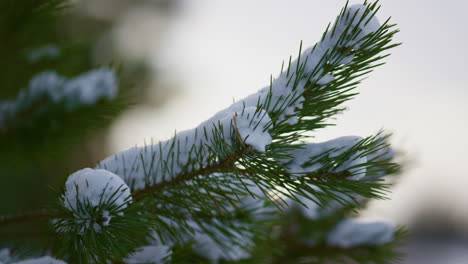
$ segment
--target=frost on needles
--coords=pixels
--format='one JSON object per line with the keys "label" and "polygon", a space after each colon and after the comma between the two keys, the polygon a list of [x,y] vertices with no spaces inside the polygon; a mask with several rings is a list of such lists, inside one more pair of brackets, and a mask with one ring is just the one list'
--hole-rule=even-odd
{"label": "frost on needles", "polygon": [[[370,223],[355,219],[353,213],[369,199],[382,199],[389,188],[380,179],[386,175],[396,172],[399,167],[393,160],[395,153],[388,143],[388,135],[382,132],[369,137],[347,136],[323,142],[313,142],[311,135],[321,128],[331,125],[330,118],[344,110],[342,104],[356,95],[355,88],[387,56],[386,51],[398,45],[391,42],[397,31],[387,22],[380,24],[374,14],[379,8],[375,2],[362,5],[344,6],[334,24],[329,26],[317,44],[302,51],[302,43],[297,59],[283,63],[279,76],[262,89],[222,110],[195,128],[177,133],[169,140],[121,151],[99,162],[94,169],[88,168],[72,173],[66,182],[63,195],[51,221],[62,243],[54,248],[54,256],[75,263],[182,263],[196,259],[203,263],[218,263],[223,260],[232,261],[253,261],[274,256],[280,259],[299,248],[307,249],[303,253],[320,263],[343,256],[354,259],[353,250],[359,250],[366,258],[359,263],[375,263],[394,256],[393,250],[400,231],[385,222]],[[43,80],[44,92],[53,102],[61,100],[70,110],[76,105],[67,101],[67,93],[56,93],[54,89],[59,86],[78,90],[81,104],[94,103],[101,97],[113,98],[115,91],[107,88],[93,98],[91,90],[78,89],[85,80],[99,87],[111,87],[115,81],[106,81],[86,75],[67,81],[56,75],[50,73],[37,76]],[[321,247],[333,252],[322,258]],[[261,245],[275,245],[265,251]],[[386,254],[372,254],[377,248]]]}

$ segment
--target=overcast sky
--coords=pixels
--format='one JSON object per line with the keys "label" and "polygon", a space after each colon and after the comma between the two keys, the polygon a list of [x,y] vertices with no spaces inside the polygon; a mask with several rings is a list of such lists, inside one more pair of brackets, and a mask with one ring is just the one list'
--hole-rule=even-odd
{"label": "overcast sky", "polygon": [[[404,45],[395,49],[387,64],[377,69],[358,89],[361,94],[354,100],[348,103],[349,110],[337,119],[337,126],[316,133],[318,141],[345,135],[369,136],[382,128],[395,133],[393,141],[396,147],[406,151],[411,167],[394,190],[392,200],[373,206],[373,214],[391,218],[401,223],[407,222],[416,211],[439,205],[448,208],[455,215],[468,216],[468,193],[465,189],[468,183],[468,175],[466,167],[468,144],[468,76],[466,64],[468,60],[468,2],[457,0],[441,1],[405,0],[384,0],[378,16],[381,21],[392,15],[392,22],[398,23],[401,32],[396,39]],[[280,70],[281,62],[297,52],[301,39],[306,47],[314,44],[320,37],[327,24],[334,19],[344,4],[343,0],[241,0],[233,1],[187,0],[182,3],[162,43],[154,46],[154,53],[158,55],[154,63],[163,73],[164,78],[176,80],[182,89],[173,100],[157,111],[150,109],[138,109],[130,113],[118,123],[113,132],[114,151],[122,150],[145,141],[166,139],[174,132],[194,127],[224,107],[268,84],[270,75],[276,76]]]}

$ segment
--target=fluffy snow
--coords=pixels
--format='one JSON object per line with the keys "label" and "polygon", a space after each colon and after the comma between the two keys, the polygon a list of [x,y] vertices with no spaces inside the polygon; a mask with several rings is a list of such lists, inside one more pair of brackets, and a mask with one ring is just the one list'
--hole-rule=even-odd
{"label": "fluffy snow", "polygon": [[[330,33],[326,37],[323,42],[329,44],[333,43],[337,43],[341,44],[345,41],[347,41],[349,46],[353,46],[353,48],[358,49],[362,43],[362,39],[367,35],[372,33],[378,30],[380,26],[380,22],[378,21],[377,17],[370,12],[366,13],[367,5],[357,4],[355,5],[349,6],[341,18],[337,20]],[[350,24],[352,29],[357,26],[359,30],[354,32],[348,28]],[[340,38],[344,33],[349,37],[345,39],[340,40]]]}
{"label": "fluffy snow", "polygon": [[46,111],[49,106],[50,102],[43,102],[42,100],[47,99],[56,104],[63,103],[69,112],[84,105],[91,105],[103,99],[113,99],[117,95],[118,87],[117,78],[114,71],[108,68],[100,68],[88,72],[71,79],[63,77],[52,71],[40,73],[30,80],[28,88],[21,91],[15,100],[0,102],[0,130],[8,120],[15,119],[15,116],[20,114],[24,111],[35,111],[35,113]]}
{"label": "fluffy snow", "polygon": [[391,242],[393,240],[396,229],[395,225],[391,223],[383,221],[372,221],[360,219],[345,219],[337,224],[337,225],[329,234],[327,238],[328,245],[336,246],[344,248],[348,248],[360,246],[376,245],[380,245]]}
{"label": "fluffy snow", "polygon": [[77,108],[80,105],[90,105],[94,104],[101,99],[113,99],[117,94],[117,79],[113,70],[106,68],[100,68],[81,75],[66,82],[63,88],[63,93],[69,109]]}
{"label": "fluffy snow", "polygon": [[[115,208],[126,208],[131,194],[129,188],[121,178],[111,172],[105,170],[85,168],[70,175],[65,184],[65,192],[62,201],[66,207],[82,217],[87,217],[87,212],[82,212],[80,204],[88,204],[94,207],[104,204],[113,206]],[[102,224],[106,225],[109,224],[111,217],[108,211],[104,210],[102,213],[103,218],[107,216],[107,221]]]}
{"label": "fluffy snow", "polygon": [[58,260],[54,258],[48,256],[44,256],[44,257],[37,258],[24,260],[12,263],[10,264],[67,264],[67,263],[61,260]]}
{"label": "fluffy snow", "polygon": [[30,81],[29,88],[21,93],[17,101],[18,107],[21,107],[22,104],[29,104],[46,96],[54,102],[57,103],[61,102],[65,103],[68,109],[71,110],[82,105],[91,105],[102,99],[111,99],[116,96],[118,87],[117,80],[115,73],[112,69],[106,68],[100,68],[88,72],[69,80],[60,76],[55,72],[44,72],[37,75]]}
{"label": "fluffy snow", "polygon": [[[326,155],[331,158],[340,156],[360,141],[363,139],[358,136],[343,136],[335,139],[320,143],[312,143],[306,144],[303,148],[295,149],[290,152],[293,158],[284,162],[288,165],[287,171],[293,174],[302,173],[308,173],[317,171],[323,168],[324,164],[315,159],[319,158],[322,155]],[[366,170],[364,166],[354,167],[367,162],[367,156],[361,156],[362,152],[358,151],[352,154],[349,158],[331,171],[329,172],[339,172],[348,171],[353,175],[348,179],[357,180],[361,179],[366,175]]]}
{"label": "fluffy snow", "polygon": [[[130,264],[152,263],[159,264],[163,263],[164,259],[172,254],[172,250],[168,246],[160,245],[153,245],[149,246],[145,246],[138,249],[135,253],[128,257],[123,260],[125,263]],[[167,259],[170,261],[170,258]]]}
{"label": "fluffy snow", "polygon": [[[181,132],[170,140],[141,147],[134,147],[111,156],[99,163],[97,168],[103,168],[113,172],[123,178],[128,185],[135,189],[139,189],[149,184],[151,185],[175,177],[183,171],[191,171],[207,164],[207,160],[202,158],[194,169],[185,165],[196,157],[195,151],[206,153],[215,147],[214,138],[218,138],[214,132],[221,124],[223,128],[221,137],[228,143],[232,140],[233,119],[235,119],[237,130],[245,144],[249,145],[257,151],[265,151],[265,147],[273,141],[268,131],[273,124],[269,114],[273,112],[281,111],[277,120],[292,124],[298,121],[296,113],[302,106],[304,98],[301,96],[309,79],[320,85],[324,85],[334,80],[334,76],[322,72],[323,64],[328,60],[320,60],[331,50],[340,46],[340,36],[350,24],[357,26],[359,18],[352,21],[345,15],[337,21],[335,33],[328,32],[325,38],[315,46],[304,51],[299,58],[291,63],[270,85],[218,112],[213,117],[199,125],[197,128]],[[373,17],[368,23],[359,23],[360,33],[356,36],[347,36],[351,33],[346,33],[347,39],[352,43],[358,42],[365,35],[378,29],[378,21]],[[361,5],[350,6],[347,12],[358,12],[357,17],[362,17],[365,7]],[[336,170],[342,170],[354,164],[358,161],[351,161]],[[364,172],[360,172],[351,178],[356,179],[362,178]],[[352,58],[342,58],[341,63],[349,62]],[[317,144],[314,148],[322,146]],[[368,20],[368,15],[364,21]],[[179,155],[175,155],[178,151]]]}
{"label": "fluffy snow", "polygon": [[241,117],[238,121],[236,116],[236,127],[238,130],[241,137],[245,144],[250,145],[254,149],[259,151],[264,152],[267,145],[271,143],[272,139],[269,133],[263,129],[271,122],[271,121],[267,113],[263,110],[257,111],[255,107],[248,107],[241,112]]}
{"label": "fluffy snow", "polygon": [[46,96],[54,102],[57,103],[63,100],[64,94],[62,90],[63,85],[67,82],[65,78],[60,76],[55,72],[44,72],[37,75],[30,81],[28,89],[22,92],[18,98],[17,103],[20,105],[28,105],[32,103],[42,97]]}
{"label": "fluffy snow", "polygon": [[[191,171],[208,164],[209,154],[218,147],[217,141],[223,141],[228,145],[240,135],[242,144],[250,145],[254,150],[265,151],[265,147],[272,142],[268,130],[267,124],[271,123],[271,119],[265,111],[251,107],[247,107],[236,112],[229,109],[219,113],[212,118],[202,123],[196,128],[180,132],[172,139],[156,144],[140,147],[134,147],[111,156],[100,162],[96,167],[106,169],[120,176],[130,186],[135,189],[140,189],[149,184],[155,184],[175,177],[183,171]],[[192,160],[197,160],[197,165],[193,167],[185,166]]]}

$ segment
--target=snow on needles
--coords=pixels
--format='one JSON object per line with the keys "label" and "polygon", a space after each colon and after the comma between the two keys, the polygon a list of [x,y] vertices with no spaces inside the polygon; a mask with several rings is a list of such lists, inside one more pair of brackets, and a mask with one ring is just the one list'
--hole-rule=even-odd
{"label": "snow on needles", "polygon": [[[102,197],[107,198],[107,188],[112,187],[114,191],[123,186],[129,186],[133,191],[166,181],[170,181],[184,173],[189,173],[213,164],[220,163],[222,159],[238,150],[239,145],[248,146],[259,152],[266,152],[273,139],[269,132],[277,123],[295,124],[301,120],[298,113],[302,108],[306,89],[311,82],[323,87],[336,79],[332,71],[327,71],[327,62],[335,66],[350,63],[354,58],[352,53],[336,52],[345,48],[354,50],[365,47],[366,37],[381,26],[365,5],[355,5],[348,8],[337,20],[335,24],[316,45],[306,50],[294,61],[290,62],[284,71],[266,87],[220,111],[195,128],[177,133],[174,137],[166,141],[140,147],[134,147],[106,158],[97,165],[96,170],[85,169],[70,176],[67,182],[64,199],[69,209],[76,210],[79,204],[85,200],[95,207]],[[366,167],[362,166],[369,160],[358,151],[350,151],[362,138],[354,136],[347,136],[321,143],[307,144],[290,152],[292,159],[282,161],[288,166],[287,171],[292,174],[303,174],[326,171],[331,173],[350,172],[350,180],[362,180],[366,175]],[[69,81],[50,73],[40,77],[50,84],[48,89],[56,90],[60,88],[83,104],[91,104],[97,101],[93,87],[113,84],[105,79],[100,79],[95,75],[84,75]],[[347,238],[351,226],[362,227],[351,220],[345,220],[350,222],[341,222],[330,235],[328,242],[335,245],[341,239],[349,244],[338,244],[343,247],[353,245],[371,243],[383,243],[393,236],[393,231],[385,225],[378,224],[370,226],[369,232],[364,234],[356,241]],[[249,256],[242,247],[231,246],[232,255],[228,254],[204,232],[195,232],[194,250],[215,262],[221,259],[241,259]],[[144,247],[125,261],[129,264],[138,259],[145,259],[159,251],[163,255],[170,254],[168,248],[158,245]],[[246,205],[262,203],[265,193],[257,187],[253,186],[253,194],[259,197],[246,197],[242,200]],[[309,207],[308,218],[315,218],[318,214],[316,204],[306,197],[299,197],[301,201]],[[110,98],[116,94],[110,90],[100,92],[99,97]],[[62,97],[55,92],[52,100],[59,101]],[[125,206],[124,200],[116,200],[116,206]],[[123,198],[131,194],[127,187]],[[248,244],[251,242],[247,239],[240,244]],[[73,108],[73,104],[66,104]]]}
{"label": "snow on needles", "polygon": [[56,103],[64,102],[68,110],[72,110],[82,105],[90,105],[95,103],[101,99],[111,99],[115,97],[117,93],[117,79],[113,70],[106,68],[100,68],[88,72],[68,80],[60,76],[55,72],[44,72],[37,75],[30,81],[29,88],[20,95],[19,99],[24,98],[33,101],[43,96],[47,97]]}
{"label": "snow on needles", "polygon": [[233,111],[229,108],[204,122],[194,129],[179,132],[174,138],[157,144],[140,147],[134,147],[111,156],[100,162],[97,167],[108,170],[122,177],[126,183],[134,189],[144,188],[148,184],[156,184],[162,181],[171,179],[179,175],[182,171],[189,172],[209,164],[213,154],[221,151],[219,141],[223,142],[230,147],[233,141],[240,140],[242,144],[250,145],[254,149],[258,151],[265,151],[266,146],[271,143],[271,137],[267,131],[267,124],[271,123],[271,119],[265,111],[252,107]]}
{"label": "snow on needles", "polygon": [[169,256],[173,253],[170,247],[163,245],[152,245],[150,246],[145,246],[137,249],[137,251],[128,257],[123,260],[125,263],[130,264],[153,263],[159,264],[161,263],[165,263],[164,260],[170,260]]}
{"label": "snow on needles", "polygon": [[[301,173],[306,173],[317,172],[320,170],[326,169],[331,173],[337,173],[347,171],[352,175],[348,179],[357,180],[362,179],[366,173],[366,168],[363,166],[358,166],[367,163],[367,157],[362,155],[361,151],[354,151],[345,161],[338,164],[325,164],[321,160],[323,159],[328,162],[329,162],[334,158],[344,154],[364,138],[357,136],[343,136],[335,139],[320,143],[310,143],[303,146],[303,148],[293,149],[290,153],[293,158],[284,162],[288,165],[287,171],[294,174]],[[331,165],[334,165],[331,169]]]}
{"label": "snow on needles", "polygon": [[127,207],[127,205],[130,201],[130,190],[120,177],[106,170],[85,168],[70,175],[65,185],[65,192],[63,196],[62,201],[65,207],[74,212],[74,214],[82,218],[87,218],[91,216],[87,209],[89,205],[94,208],[97,207],[103,208],[100,215],[108,220],[103,222],[103,225],[108,225],[112,217],[109,213],[109,211],[119,211]]}
{"label": "snow on needles", "polygon": [[100,68],[81,75],[70,80],[63,85],[63,96],[67,102],[67,106],[70,110],[81,105],[90,105],[94,104],[101,99],[113,99],[117,94],[117,79],[113,70],[105,68]]}
{"label": "snow on needles", "polygon": [[359,246],[380,245],[388,243],[393,240],[396,227],[391,223],[383,221],[370,221],[362,219],[354,219],[346,219],[338,223],[336,227],[329,233],[327,240],[329,245],[345,248],[349,248]]}
{"label": "snow on needles", "polygon": [[[338,46],[342,46],[344,42],[355,49],[359,49],[364,42],[366,36],[378,30],[380,26],[380,23],[375,15],[369,11],[367,5],[357,4],[348,7],[342,15],[337,21],[333,27],[330,34],[325,37],[324,43],[338,43]],[[358,30],[353,30],[354,28],[358,28]]]}
{"label": "snow on needles", "polygon": [[11,120],[15,120],[17,116],[24,112],[34,112],[31,114],[38,114],[47,110],[51,104],[63,104],[66,111],[72,111],[84,105],[92,105],[103,99],[112,99],[116,97],[118,89],[118,83],[114,70],[107,68],[99,68],[88,72],[71,79],[68,79],[59,75],[53,71],[43,72],[35,76],[29,83],[28,88],[21,91],[15,100],[0,102],[0,129]]}
{"label": "snow on needles", "polygon": [[[210,161],[206,156],[216,150],[216,142],[223,139],[228,144],[233,141],[233,137],[240,135],[242,142],[258,151],[265,151],[265,147],[273,141],[268,131],[277,121],[292,124],[298,123],[298,112],[302,107],[304,99],[303,94],[308,82],[312,81],[319,84],[324,85],[334,80],[334,76],[323,72],[324,64],[333,58],[322,59],[333,50],[349,45],[358,48],[360,42],[368,34],[375,31],[379,28],[379,23],[363,4],[349,7],[338,19],[335,25],[317,45],[304,51],[297,60],[293,61],[270,85],[218,112],[211,118],[193,129],[181,132],[168,141],[142,147],[134,147],[111,156],[99,163],[97,168],[103,168],[113,172],[123,178],[128,185],[134,189],[140,189],[147,185],[151,185],[174,178],[183,171],[188,172],[207,165]],[[337,64],[347,63],[353,59],[342,55]],[[271,120],[271,113],[278,113],[277,120]],[[355,30],[347,30],[354,27],[358,28],[357,35]],[[359,173],[354,178],[359,179],[363,173]]]}

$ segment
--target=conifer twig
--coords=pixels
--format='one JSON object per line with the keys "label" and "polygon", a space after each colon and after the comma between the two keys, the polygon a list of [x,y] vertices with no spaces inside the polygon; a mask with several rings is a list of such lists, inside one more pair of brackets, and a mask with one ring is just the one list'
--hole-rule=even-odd
{"label": "conifer twig", "polygon": [[240,150],[232,154],[227,157],[222,161],[216,164],[203,168],[184,174],[180,175],[169,181],[165,181],[152,185],[140,190],[135,191],[132,195],[134,199],[139,200],[145,195],[155,192],[164,188],[168,186],[174,186],[185,182],[195,178],[200,175],[206,175],[227,170],[233,170],[235,161],[241,157],[249,148],[241,148]]}
{"label": "conifer twig", "polygon": [[0,226],[3,226],[25,222],[37,220],[48,217],[51,215],[51,209],[42,208],[41,209],[30,211],[15,215],[0,216]]}

